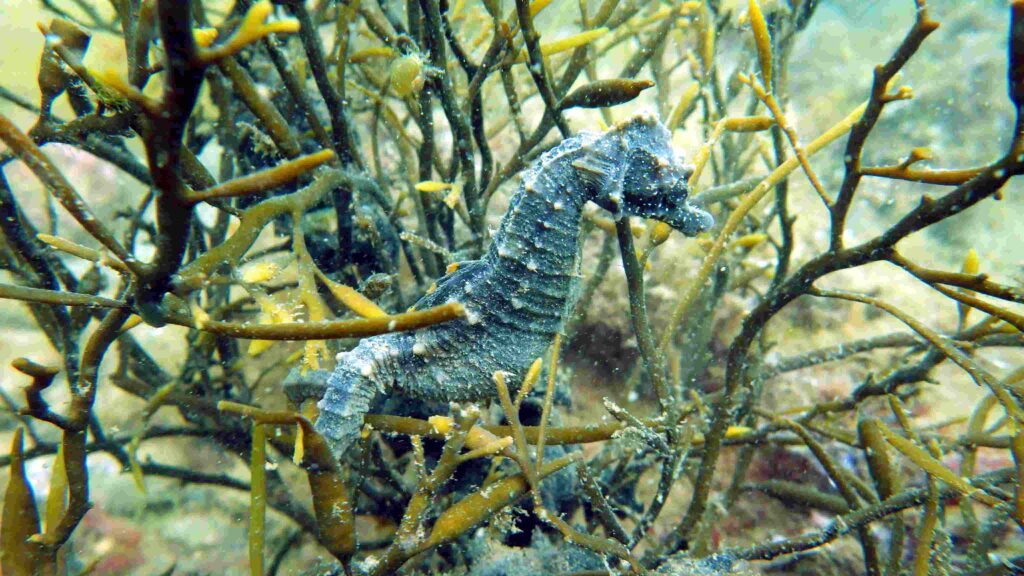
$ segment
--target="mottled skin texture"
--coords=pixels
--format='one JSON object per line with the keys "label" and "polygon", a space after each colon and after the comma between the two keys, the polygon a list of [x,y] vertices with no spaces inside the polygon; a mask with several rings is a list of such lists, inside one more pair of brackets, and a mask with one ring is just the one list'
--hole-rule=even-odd
{"label": "mottled skin texture", "polygon": [[480,260],[461,263],[456,271],[438,280],[436,289],[416,303],[418,310],[456,300],[466,306],[467,318],[408,333],[390,334],[365,339],[354,349],[339,355],[337,367],[328,380],[316,426],[341,456],[357,437],[371,400],[379,393],[438,401],[475,401],[496,396],[492,375],[498,370],[510,373],[509,383],[515,385],[527,367],[546,350],[579,296],[579,232],[583,206],[591,200],[618,216],[633,215],[661,220],[690,236],[710,228],[711,216],[687,203],[686,179],[689,173],[672,151],[669,132],[655,120],[639,116],[602,134],[583,132],[547,152],[524,173],[522,182],[486,255]]}

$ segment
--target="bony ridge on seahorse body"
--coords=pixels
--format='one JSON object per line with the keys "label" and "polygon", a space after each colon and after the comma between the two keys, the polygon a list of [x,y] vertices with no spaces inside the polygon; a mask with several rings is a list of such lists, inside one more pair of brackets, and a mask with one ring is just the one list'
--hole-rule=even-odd
{"label": "bony ridge on seahorse body", "polygon": [[351,351],[339,354],[337,366],[327,383],[315,428],[325,436],[340,457],[358,436],[372,399],[379,394],[397,395],[436,401],[476,401],[496,395],[491,375],[499,370],[520,376],[549,345],[578,296],[580,222],[583,206],[591,200],[619,217],[631,215],[660,220],[691,237],[713,226],[712,216],[688,203],[687,178],[691,172],[672,151],[669,131],[654,118],[640,115],[603,133],[582,132],[543,154],[525,173],[488,251],[482,259],[463,263],[438,281],[436,289],[415,304],[420,309],[456,300],[466,306],[466,318],[411,332],[382,335],[364,339]]}

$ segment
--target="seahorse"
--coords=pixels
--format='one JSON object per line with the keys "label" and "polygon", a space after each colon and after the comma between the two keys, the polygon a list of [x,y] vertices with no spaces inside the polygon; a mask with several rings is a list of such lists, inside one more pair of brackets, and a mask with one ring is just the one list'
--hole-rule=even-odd
{"label": "seahorse", "polygon": [[414,304],[419,309],[454,301],[463,304],[467,317],[413,332],[388,334],[364,339],[352,350],[339,354],[337,365],[318,404],[320,412],[315,428],[327,438],[337,456],[343,455],[357,438],[372,400],[380,393],[433,401],[477,401],[497,395],[492,376],[497,370],[512,374],[514,383],[536,358],[543,354],[577,300],[580,275],[580,225],[584,205],[591,200],[618,218],[629,215],[661,220],[690,237],[713,226],[711,215],[689,203],[687,181],[692,172],[672,150],[669,130],[651,116],[638,116],[603,133],[581,132],[547,151],[523,173],[522,181],[485,255],[481,259],[462,263],[436,282],[436,288]]}

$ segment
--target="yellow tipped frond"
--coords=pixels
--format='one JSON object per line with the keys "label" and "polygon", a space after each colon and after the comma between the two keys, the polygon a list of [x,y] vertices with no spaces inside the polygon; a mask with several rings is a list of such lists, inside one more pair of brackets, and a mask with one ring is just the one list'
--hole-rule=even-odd
{"label": "yellow tipped frond", "polygon": [[539,377],[543,362],[542,358],[538,357],[531,365],[524,378],[523,383],[518,393],[515,401],[515,405],[519,405],[523,400],[533,389]]}
{"label": "yellow tipped frond", "polygon": [[762,76],[762,82],[768,91],[771,91],[772,81],[772,54],[771,41],[765,18],[757,0],[749,0],[749,7],[748,12]]}
{"label": "yellow tipped frond", "polygon": [[354,289],[346,285],[334,281],[328,278],[320,271],[316,270],[317,276],[321,281],[335,297],[354,313],[364,318],[387,317],[387,313],[372,301]]}
{"label": "yellow tipped frond", "polygon": [[667,241],[671,234],[672,230],[671,226],[663,222],[658,221],[651,227],[649,235],[650,244],[653,246],[658,246]]}
{"label": "yellow tipped frond", "polygon": [[214,28],[198,28],[193,30],[193,34],[196,44],[203,48],[207,48],[212,45],[218,36],[218,31]]}
{"label": "yellow tipped frond", "polygon": [[764,242],[769,237],[764,233],[752,233],[737,238],[731,243],[733,247],[744,248],[752,248]]}
{"label": "yellow tipped frond", "polygon": [[748,116],[746,117],[739,117],[727,118],[723,120],[726,130],[733,132],[754,132],[766,130],[770,128],[775,124],[775,120],[771,117],[765,116]]}
{"label": "yellow tipped frond", "polygon": [[417,191],[428,193],[435,193],[450,189],[453,184],[437,181],[423,181],[418,183],[414,186]]}
{"label": "yellow tipped frond", "polygon": [[549,5],[554,1],[552,0],[533,0],[529,6],[529,11],[531,18],[534,17],[542,11]]}
{"label": "yellow tipped frond", "polygon": [[394,57],[396,53],[394,49],[386,46],[377,46],[356,51],[350,54],[348,59],[349,63],[359,63],[367,61],[374,58],[389,58]]}
{"label": "yellow tipped frond", "polygon": [[679,125],[684,115],[694,102],[700,91],[700,84],[697,82],[692,82],[683,93],[676,105],[671,112],[666,126],[670,131],[676,129]]}
{"label": "yellow tipped frond", "polygon": [[270,22],[266,22],[273,9],[272,2],[265,0],[253,4],[246,13],[236,32],[222,45],[201,51],[199,57],[206,63],[210,63],[237,53],[246,47],[271,34],[290,33],[297,32],[300,28],[299,22],[294,19],[285,19]]}
{"label": "yellow tipped frond", "polygon": [[190,308],[195,328],[201,330],[208,324],[211,319],[208,313],[204,310],[195,302],[190,302]]}
{"label": "yellow tipped frond", "polygon": [[448,194],[443,199],[444,204],[450,209],[454,209],[458,206],[462,193],[462,185],[457,183],[452,185]]}
{"label": "yellow tipped frond", "polygon": [[574,49],[591,43],[602,37],[608,33],[609,29],[605,27],[601,27],[587,31],[545,44],[541,44],[540,49],[543,56],[549,56]]}
{"label": "yellow tipped frond", "polygon": [[965,274],[978,274],[980,267],[979,257],[977,252],[974,248],[970,248],[967,254],[962,265],[962,272]]}
{"label": "yellow tipped frond", "polygon": [[428,422],[431,424],[436,432],[443,435],[447,434],[451,429],[455,422],[449,417],[437,415],[435,415],[428,418]]}
{"label": "yellow tipped frond", "polygon": [[[576,48],[587,45],[606,35],[609,31],[607,27],[602,27],[586,31],[547,43],[543,43],[539,46],[542,56],[547,57],[564,52],[576,49]],[[528,61],[528,56],[526,50],[522,49],[515,61],[518,63],[524,63]]]}
{"label": "yellow tipped frond", "polygon": [[89,70],[93,77],[105,87],[120,97],[137,104],[151,114],[158,112],[160,108],[160,104],[130,84],[126,78],[120,73],[112,69],[107,68],[99,70]]}
{"label": "yellow tipped frond", "polygon": [[240,272],[239,276],[242,281],[248,284],[263,284],[275,278],[280,272],[280,267],[274,263],[258,263],[245,266]]}
{"label": "yellow tipped frond", "polygon": [[304,436],[303,427],[300,425],[296,425],[295,439],[293,455],[293,462],[296,466],[300,465],[304,458]]}

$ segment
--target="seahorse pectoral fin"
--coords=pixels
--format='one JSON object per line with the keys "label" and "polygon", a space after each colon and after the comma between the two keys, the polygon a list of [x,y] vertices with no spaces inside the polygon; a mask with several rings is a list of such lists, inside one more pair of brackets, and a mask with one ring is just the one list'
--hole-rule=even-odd
{"label": "seahorse pectoral fin", "polygon": [[596,150],[590,150],[571,162],[572,167],[575,168],[580,179],[585,182],[587,186],[597,189],[603,188],[615,180],[615,171],[616,165],[613,159],[607,155]]}
{"label": "seahorse pectoral fin", "polygon": [[370,404],[379,390],[376,384],[348,366],[340,365],[327,381],[327,386],[323,397],[318,404],[320,414],[314,428],[325,437],[337,457],[341,457],[359,438],[364,416],[368,412]]}
{"label": "seahorse pectoral fin", "polygon": [[582,149],[581,155],[570,163],[575,170],[579,178],[595,195],[593,201],[610,212],[617,218],[623,216],[623,176],[620,162],[607,150],[594,147],[587,147]]}

